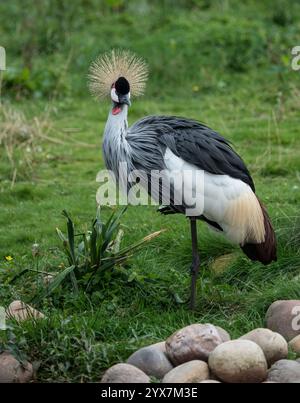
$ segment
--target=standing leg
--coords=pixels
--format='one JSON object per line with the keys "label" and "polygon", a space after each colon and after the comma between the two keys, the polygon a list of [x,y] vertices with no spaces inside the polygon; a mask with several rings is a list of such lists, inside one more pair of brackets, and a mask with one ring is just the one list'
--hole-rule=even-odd
{"label": "standing leg", "polygon": [[198,276],[200,264],[200,258],[198,253],[197,236],[197,226],[196,217],[190,217],[191,230],[192,248],[192,255],[191,276],[192,276],[191,281],[191,292],[190,307],[193,311],[195,309],[196,289],[196,281]]}

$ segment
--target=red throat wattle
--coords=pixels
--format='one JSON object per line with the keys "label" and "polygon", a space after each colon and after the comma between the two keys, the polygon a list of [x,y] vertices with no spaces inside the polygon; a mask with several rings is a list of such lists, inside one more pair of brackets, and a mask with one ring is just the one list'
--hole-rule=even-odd
{"label": "red throat wattle", "polygon": [[122,110],[120,106],[115,106],[112,110],[112,114],[115,115],[119,114],[121,111]]}

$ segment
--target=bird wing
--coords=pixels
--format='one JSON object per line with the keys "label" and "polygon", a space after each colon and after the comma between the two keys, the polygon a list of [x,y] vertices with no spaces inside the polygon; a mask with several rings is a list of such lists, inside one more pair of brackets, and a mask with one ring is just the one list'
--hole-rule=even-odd
{"label": "bird wing", "polygon": [[145,128],[148,126],[152,131],[156,133],[158,141],[161,145],[170,149],[175,155],[188,163],[196,166],[200,169],[212,174],[219,175],[228,175],[233,178],[238,179],[249,185],[255,193],[255,186],[250,174],[244,162],[241,158],[233,149],[229,142],[222,137],[222,136],[205,125],[195,120],[172,116],[150,116],[141,120],[134,125],[136,130],[139,126]]}

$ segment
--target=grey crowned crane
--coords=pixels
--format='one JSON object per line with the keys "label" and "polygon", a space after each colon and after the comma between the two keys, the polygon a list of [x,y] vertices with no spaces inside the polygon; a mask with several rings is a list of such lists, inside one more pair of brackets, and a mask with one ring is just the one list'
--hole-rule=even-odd
{"label": "grey crowned crane", "polygon": [[[229,240],[239,245],[244,253],[253,261],[259,261],[266,265],[276,260],[276,238],[271,222],[265,208],[256,196],[254,182],[244,162],[227,141],[218,133],[196,120],[173,116],[148,116],[136,122],[129,129],[127,121],[128,109],[131,104],[130,95],[142,95],[147,77],[147,67],[144,61],[128,51],[114,51],[101,56],[92,64],[89,75],[91,92],[98,98],[110,96],[112,104],[104,131],[103,152],[106,165],[115,175],[117,180],[121,181],[120,164],[125,162],[128,170],[141,170],[146,173],[145,189],[153,195],[151,184],[152,172],[163,171],[167,177],[171,178],[184,171],[200,173],[203,180],[200,186],[195,186],[196,181],[190,181],[194,198],[203,200],[201,210],[197,214],[188,215],[193,202],[186,197],[181,198],[181,203],[175,202],[177,189],[173,180],[168,180],[171,191],[170,202],[158,210],[163,214],[182,213],[189,217],[190,222],[192,245],[192,261],[191,272],[192,276],[190,305],[192,309],[195,307],[196,281],[199,270],[200,260],[198,250],[196,221],[203,220],[212,228],[223,233]],[[163,184],[160,183],[159,190],[154,197],[160,204]]]}

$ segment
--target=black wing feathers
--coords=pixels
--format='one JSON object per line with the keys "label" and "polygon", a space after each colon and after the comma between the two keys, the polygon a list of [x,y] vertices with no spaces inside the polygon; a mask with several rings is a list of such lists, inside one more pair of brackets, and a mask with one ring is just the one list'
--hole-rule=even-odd
{"label": "black wing feathers", "polygon": [[248,170],[245,164],[241,158],[232,148],[229,142],[227,141],[219,134],[198,121],[172,116],[150,116],[137,122],[137,125],[143,124],[145,128],[148,124],[157,133],[159,142],[164,146],[169,148],[173,153],[187,162],[193,164],[211,174],[224,175],[228,175],[234,178],[239,179],[246,183],[255,191],[255,186]]}

